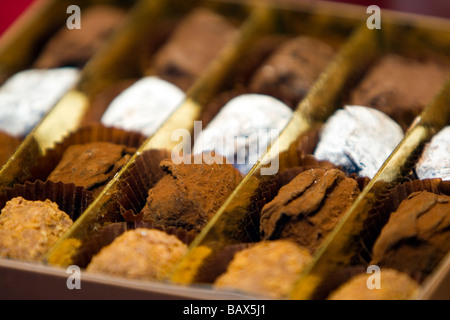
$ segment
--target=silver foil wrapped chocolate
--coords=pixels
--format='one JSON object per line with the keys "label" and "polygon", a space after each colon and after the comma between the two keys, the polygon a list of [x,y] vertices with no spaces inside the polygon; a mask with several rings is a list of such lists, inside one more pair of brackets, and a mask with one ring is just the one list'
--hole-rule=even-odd
{"label": "silver foil wrapped chocolate", "polygon": [[417,177],[420,179],[429,179],[440,178],[443,180],[450,180],[450,126],[446,126],[434,136],[431,140],[425,147],[421,157],[418,162],[415,169]]}
{"label": "silver foil wrapped chocolate", "polygon": [[402,128],[393,120],[383,113],[375,109],[362,106],[347,106],[336,111],[325,123],[317,146],[314,155],[318,160],[327,160],[343,168],[348,173],[356,173],[361,177],[366,177],[373,178],[379,169],[403,138],[404,134]]}
{"label": "silver foil wrapped chocolate", "polygon": [[292,109],[282,102],[270,96],[261,94],[242,94],[232,99],[222,107],[220,111],[196,139],[193,150],[193,154],[197,154],[214,151],[215,153],[223,156],[227,159],[228,163],[232,163],[241,173],[247,174],[267,148],[277,137],[287,124],[291,118],[293,113]]}
{"label": "silver foil wrapped chocolate", "polygon": [[113,100],[102,117],[101,121],[104,125],[139,132],[148,137],[152,135],[181,103],[185,98],[185,93],[176,86],[166,81],[153,76],[149,76],[140,79],[130,87],[125,90]]}
{"label": "silver foil wrapped chocolate", "polygon": [[30,69],[19,72],[9,78],[0,88],[0,130],[16,137],[22,137],[29,133],[50,110],[66,92],[70,90],[78,80],[80,72],[78,68],[65,67],[64,68],[46,69]]}

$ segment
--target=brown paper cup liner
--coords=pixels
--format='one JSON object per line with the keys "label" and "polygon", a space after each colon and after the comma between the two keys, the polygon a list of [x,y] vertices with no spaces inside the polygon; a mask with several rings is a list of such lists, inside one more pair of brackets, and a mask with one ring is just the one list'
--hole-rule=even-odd
{"label": "brown paper cup liner", "polygon": [[100,124],[93,124],[84,126],[69,135],[62,141],[56,144],[53,148],[46,150],[46,154],[37,159],[35,167],[30,168],[30,177],[26,180],[31,181],[40,180],[45,181],[50,174],[55,168],[63,156],[68,147],[78,144],[84,144],[94,142],[110,142],[115,144],[124,145],[131,148],[139,148],[145,140],[145,138],[142,134],[111,127],[106,127]]}
{"label": "brown paper cup liner", "polygon": [[[440,194],[450,195],[450,181],[443,181],[440,179],[426,179],[424,180],[415,180],[403,183],[387,191],[385,195],[380,197],[374,206],[364,224],[360,239],[361,243],[361,252],[358,253],[359,259],[365,261],[370,262],[372,249],[375,242],[385,224],[387,223],[392,212],[396,211],[402,201],[406,199],[410,195],[415,192],[424,191]],[[412,275],[415,279],[420,281],[423,275]]]}
{"label": "brown paper cup liner", "polygon": [[113,242],[115,238],[127,231],[139,228],[156,229],[175,236],[188,246],[194,239],[193,235],[183,229],[171,228],[166,229],[160,228],[155,228],[150,224],[142,221],[128,222],[114,222],[106,225],[97,232],[91,235],[78,250],[74,257],[74,263],[82,268],[86,268],[92,259],[100,250]]}
{"label": "brown paper cup liner", "polygon": [[160,162],[165,159],[170,158],[170,151],[163,150],[152,149],[142,152],[130,166],[120,182],[118,187],[121,192],[118,198],[118,202],[120,210],[125,221],[129,221],[134,222],[142,220],[140,212],[144,207],[146,203],[148,195],[148,190],[152,188],[164,175],[164,171],[160,166]]}
{"label": "brown paper cup liner", "polygon": [[57,204],[60,210],[61,210],[68,214],[73,221],[74,221],[80,216],[93,200],[92,193],[81,187],[78,187],[73,184],[65,184],[61,182],[56,183],[51,181],[37,181],[32,183],[27,181],[25,184],[18,184],[13,187],[5,189],[0,195],[0,208],[4,207],[8,201],[16,197],[22,197],[27,200],[34,201],[44,201],[47,199]]}

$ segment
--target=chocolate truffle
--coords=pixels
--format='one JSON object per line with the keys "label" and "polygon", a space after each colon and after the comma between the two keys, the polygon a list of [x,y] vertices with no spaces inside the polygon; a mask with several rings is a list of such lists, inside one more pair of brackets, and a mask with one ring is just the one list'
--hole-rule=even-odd
{"label": "chocolate truffle", "polygon": [[322,169],[312,169],[301,173],[286,185],[281,188],[275,198],[264,206],[261,213],[260,226],[262,239],[290,239],[313,252],[317,249],[329,233],[333,230],[360,192],[357,181],[348,177],[339,169],[326,170]]}
{"label": "chocolate truffle", "polygon": [[416,166],[415,170],[416,174],[419,179],[429,179],[440,178],[443,180],[450,180],[450,126],[446,126],[433,137],[430,142],[426,145],[422,154]]}
{"label": "chocolate truffle", "polygon": [[370,275],[365,273],[354,276],[336,289],[329,295],[328,300],[402,300],[413,299],[418,292],[420,287],[418,283],[406,274],[389,268],[383,268],[380,272],[380,288],[376,288],[368,289],[367,282]]}
{"label": "chocolate truffle", "polygon": [[395,54],[387,54],[382,57],[367,73],[361,81],[351,93],[349,104],[354,105],[362,105],[374,108],[386,114],[400,124],[405,131],[439,91],[444,84],[450,74],[450,67],[432,60],[423,60],[408,58]]}
{"label": "chocolate truffle", "polygon": [[355,173],[361,177],[367,177],[372,179],[403,138],[403,132],[400,126],[394,121],[386,115],[378,110],[361,106],[346,106],[342,109],[339,109],[324,123],[314,155],[317,160],[326,160],[338,166],[342,166],[343,170],[348,174]]}
{"label": "chocolate truffle", "polygon": [[276,139],[292,117],[293,112],[289,107],[277,99],[267,95],[257,94],[242,94],[232,99],[222,107],[220,111],[213,119],[196,139],[192,153],[196,154],[215,151],[215,153],[225,156],[228,162],[234,164],[234,166],[244,174],[247,174],[273,140]]}
{"label": "chocolate truffle", "polygon": [[8,258],[26,261],[39,261],[52,245],[70,228],[73,223],[70,217],[64,212],[59,209],[57,204],[49,200],[43,201],[30,201],[20,197],[16,197],[7,202],[0,215],[0,256]]}
{"label": "chocolate truffle", "polygon": [[8,134],[0,131],[0,167],[4,165],[9,159],[13,154],[21,142],[21,139],[19,139]]}
{"label": "chocolate truffle", "polygon": [[132,148],[107,142],[91,142],[93,143],[82,144],[69,146],[65,151],[60,162],[50,174],[47,179],[54,182],[73,183],[78,186],[81,186],[88,190],[92,191],[96,196],[102,189],[129,160],[136,150]]}
{"label": "chocolate truffle", "polygon": [[120,25],[126,16],[126,10],[118,7],[107,5],[95,5],[81,9],[81,24],[80,29],[70,29],[66,26],[62,27],[47,43],[36,60],[33,67],[45,69],[50,68],[56,68],[66,66],[70,66],[82,68],[86,63],[96,52],[100,50],[103,44]]}
{"label": "chocolate truffle", "polygon": [[450,251],[450,196],[441,194],[437,194],[426,191],[413,192],[409,197],[402,201],[396,211],[391,214],[389,220],[382,230],[373,247],[372,254],[372,263],[382,267],[387,267],[417,275],[425,275],[430,274],[444,256]]}
{"label": "chocolate truffle", "polygon": [[156,75],[178,86],[184,91],[191,87],[195,80],[202,74],[203,74],[209,65],[218,55],[225,46],[232,41],[237,34],[238,29],[225,18],[211,10],[204,8],[196,8],[183,19],[179,23],[166,43],[155,53],[152,65]]}
{"label": "chocolate truffle", "polygon": [[174,85],[164,80],[154,77],[149,76],[141,79],[126,89],[113,100],[101,118],[101,122],[106,126],[110,126],[132,131],[137,131],[148,137],[154,133],[183,101],[185,97],[185,93],[180,89]]}
{"label": "chocolate truffle", "polygon": [[170,274],[179,261],[187,254],[188,250],[187,246],[175,236],[155,229],[137,228],[138,229],[129,230],[120,235],[109,245],[101,249],[92,259],[86,268],[87,272],[108,274],[128,278],[144,280],[165,280]]}
{"label": "chocolate truffle", "polygon": [[170,160],[163,160],[161,163],[165,174],[154,187],[149,190],[146,204],[142,211],[142,219],[151,223],[156,227],[175,227],[194,232],[199,232],[215,214],[241,180],[242,176],[233,166],[228,164],[186,163],[175,164]]}
{"label": "chocolate truffle", "polygon": [[276,299],[287,299],[294,285],[300,274],[308,263],[312,260],[311,256],[307,249],[303,248],[288,240],[277,240],[275,241],[263,241],[252,245],[248,248],[237,252],[228,266],[227,271],[218,277],[214,283],[214,288],[224,290],[237,290],[261,296],[265,296]]}
{"label": "chocolate truffle", "polygon": [[22,137],[29,133],[68,90],[74,86],[79,77],[79,70],[74,68],[58,68],[45,70],[33,69],[25,70],[17,73],[8,79],[0,88],[0,130],[16,137]]}
{"label": "chocolate truffle", "polygon": [[286,41],[273,53],[270,56],[256,72],[250,81],[249,88],[252,92],[256,92],[270,95],[277,98],[294,107],[305,97],[314,83],[332,59],[335,52],[334,48],[328,44],[318,39],[306,36],[300,36]]}

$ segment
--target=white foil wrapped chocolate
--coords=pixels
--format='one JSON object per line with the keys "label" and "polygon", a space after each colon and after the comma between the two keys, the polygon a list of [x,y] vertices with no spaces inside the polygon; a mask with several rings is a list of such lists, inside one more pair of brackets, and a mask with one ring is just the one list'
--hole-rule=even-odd
{"label": "white foil wrapped chocolate", "polygon": [[185,93],[176,86],[168,82],[153,76],[149,76],[141,79],[125,90],[113,100],[102,117],[101,122],[107,126],[112,126],[126,130],[130,130],[140,132],[147,137],[152,135],[181,103],[185,98]]}
{"label": "white foil wrapped chocolate", "polygon": [[429,179],[440,178],[443,180],[450,180],[450,126],[447,126],[437,133],[425,147],[421,157],[418,162],[415,169],[417,177],[420,179]]}
{"label": "white foil wrapped chocolate", "polygon": [[319,160],[327,160],[338,166],[342,166],[347,173],[356,173],[361,177],[366,177],[373,178],[377,172],[402,139],[404,135],[400,126],[393,120],[383,113],[375,109],[362,106],[347,106],[336,111],[325,123],[317,146],[313,155]]}
{"label": "white foil wrapped chocolate", "polygon": [[283,130],[291,118],[293,113],[292,109],[280,101],[268,95],[256,94],[244,94],[232,99],[222,107],[220,111],[196,139],[192,154],[215,151],[215,153],[225,157],[229,163],[232,163],[242,174],[247,174],[274,139],[278,138],[279,133]]}
{"label": "white foil wrapped chocolate", "polygon": [[80,72],[77,68],[68,68],[42,69],[31,69],[19,72],[10,77],[0,88],[0,130],[16,137],[22,137],[29,133],[68,90],[72,88],[78,80]]}

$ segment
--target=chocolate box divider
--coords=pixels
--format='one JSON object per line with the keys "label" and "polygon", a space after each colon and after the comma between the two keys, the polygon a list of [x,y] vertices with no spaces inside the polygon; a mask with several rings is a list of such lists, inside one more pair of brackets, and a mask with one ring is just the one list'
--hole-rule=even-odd
{"label": "chocolate box divider", "polygon": [[[245,214],[241,211],[249,205],[245,202],[246,198],[241,204],[231,203],[242,201],[240,198],[241,195],[237,192],[231,196],[229,200],[219,211],[219,212],[214,219],[194,242],[190,255],[181,264],[178,271],[174,276],[175,281],[183,283],[189,283],[193,278],[193,274],[191,274],[196,272],[187,266],[193,261],[197,261],[202,259],[202,255],[206,257],[205,251],[232,243],[237,239],[221,239],[225,234],[225,238],[233,233],[225,227],[226,225],[226,217],[230,215],[234,210],[236,215]],[[433,133],[442,126],[442,114],[439,116],[439,103],[432,103],[423,113],[421,118],[426,127],[429,129],[429,126],[435,126],[432,130],[426,130],[428,136],[425,138],[422,133],[422,140],[430,139]],[[256,179],[256,176],[261,167],[257,165],[241,184],[239,190],[240,188],[243,194],[248,193],[247,188],[251,188],[250,185],[258,185],[258,183],[263,184],[264,179],[260,177]],[[376,43],[380,46],[382,45],[377,37],[372,43],[368,43],[370,37],[365,30],[360,30],[360,34],[365,34],[365,36],[361,36],[350,50],[356,55],[360,47],[364,47],[364,44],[372,45]],[[305,113],[310,115],[309,119],[320,119],[320,115],[315,115],[314,112],[319,108],[315,108],[316,105],[320,105],[319,103],[315,104],[305,99],[306,101],[298,107]],[[407,155],[406,160],[410,157],[414,150],[411,149],[411,146],[405,146],[406,149],[402,152],[398,151],[392,156],[402,157],[402,155]],[[409,136],[415,136],[417,135],[416,131],[423,127],[416,123],[409,133]],[[298,293],[294,290],[293,298],[302,298],[302,292]],[[360,196],[359,201],[361,202],[365,201],[364,197],[371,197],[365,192],[363,196]],[[403,142],[403,145],[409,144],[414,141],[414,138],[404,139],[408,142]],[[397,162],[391,169],[384,167],[387,170],[398,170],[399,166]],[[310,127],[307,120],[303,124],[305,132]],[[283,142],[288,145],[295,140],[291,139]],[[294,118],[293,123],[297,122],[296,125],[297,128],[302,127]],[[435,99],[439,101],[439,97],[445,98],[445,93],[442,94]],[[327,85],[323,85],[322,90],[324,91],[329,88]],[[289,125],[282,134],[285,134],[290,130]],[[311,281],[314,285],[315,278],[311,276]],[[431,117],[426,115],[434,112],[435,114]],[[279,145],[283,144],[282,137]],[[285,146],[284,149],[288,150],[289,146]],[[380,55],[384,50],[380,48]],[[196,252],[197,248],[199,252],[197,257]],[[395,22],[393,28],[397,28]],[[328,239],[334,239],[331,235]],[[282,153],[280,153],[280,157],[282,160]],[[365,29],[364,25],[361,29]],[[449,115],[445,115],[446,119]],[[326,117],[321,119],[324,121]],[[347,217],[350,213],[346,213]],[[315,96],[320,98],[320,95]],[[286,151],[287,155],[290,152]],[[312,93],[311,96],[315,97]],[[324,263],[325,268],[326,263]],[[303,275],[299,278],[301,279]]]}

